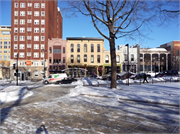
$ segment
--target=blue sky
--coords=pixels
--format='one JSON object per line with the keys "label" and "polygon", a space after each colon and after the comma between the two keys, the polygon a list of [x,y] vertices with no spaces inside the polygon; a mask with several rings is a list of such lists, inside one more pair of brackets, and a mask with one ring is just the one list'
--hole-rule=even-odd
{"label": "blue sky", "polygon": [[[180,34],[179,28],[180,30],[178,23],[172,23],[167,27],[155,27],[151,28],[151,31],[148,31],[148,38],[151,38],[149,39],[144,39],[142,40],[137,37],[136,40],[132,40],[128,39],[128,40],[124,38],[120,38],[116,40],[116,50],[118,45],[124,45],[128,43],[129,43],[130,46],[136,44],[140,44],[141,47],[147,47],[154,48],[166,43],[170,42],[174,40],[180,40]],[[82,15],[78,15],[77,17],[69,17],[71,18],[66,17],[65,13],[63,13],[63,39],[66,39],[66,37],[84,37],[82,36],[89,37],[98,37],[102,38],[102,36],[97,32],[92,23],[89,17],[86,17]],[[0,25],[11,25],[11,1],[6,1],[0,1]],[[106,50],[109,50],[109,43],[105,38],[105,42],[104,46]],[[60,8],[61,1],[60,2],[59,0],[58,5]]]}

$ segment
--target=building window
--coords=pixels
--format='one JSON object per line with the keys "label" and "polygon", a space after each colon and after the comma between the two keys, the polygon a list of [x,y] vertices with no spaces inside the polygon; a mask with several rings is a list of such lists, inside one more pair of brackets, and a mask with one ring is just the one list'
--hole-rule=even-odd
{"label": "building window", "polygon": [[39,8],[39,3],[34,3],[34,8]]}
{"label": "building window", "polygon": [[34,16],[39,16],[39,11],[34,11]]}
{"label": "building window", "polygon": [[14,44],[14,49],[18,49],[18,45],[16,44]]}
{"label": "building window", "polygon": [[17,33],[18,32],[18,28],[14,28],[14,33]]}
{"label": "building window", "polygon": [[65,58],[63,56],[63,63],[65,63]]}
{"label": "building window", "polygon": [[9,49],[11,46],[11,42],[9,42]]}
{"label": "building window", "polygon": [[31,40],[31,36],[27,36],[27,40]]}
{"label": "building window", "polygon": [[45,8],[45,3],[41,3],[41,8]]}
{"label": "building window", "polygon": [[37,20],[34,20],[34,24],[37,25],[39,24],[39,20],[35,19]]}
{"label": "building window", "polygon": [[14,24],[18,24],[18,19],[14,19]]}
{"label": "building window", "polygon": [[0,55],[0,60],[2,60],[2,55]]}
{"label": "building window", "polygon": [[41,33],[44,33],[45,32],[45,28],[41,28]]}
{"label": "building window", "polygon": [[119,63],[120,63],[120,56],[118,54],[116,57],[116,62]]}
{"label": "building window", "polygon": [[87,52],[87,44],[84,44],[84,52]]}
{"label": "building window", "polygon": [[41,11],[41,16],[45,16],[45,11]]}
{"label": "building window", "polygon": [[25,49],[24,44],[20,44],[20,49],[24,49],[24,47]]}
{"label": "building window", "polygon": [[100,63],[100,55],[97,55],[97,63]]}
{"label": "building window", "polygon": [[25,33],[25,28],[20,28],[20,33]]}
{"label": "building window", "polygon": [[34,54],[34,58],[38,58],[39,57],[39,53],[35,52]]}
{"label": "building window", "polygon": [[35,70],[34,72],[34,76],[37,77],[38,77],[38,70]]}
{"label": "building window", "polygon": [[134,61],[134,54],[131,54],[131,61]]}
{"label": "building window", "polygon": [[94,63],[94,55],[91,55],[91,63]]}
{"label": "building window", "polygon": [[49,59],[49,63],[53,62],[52,61],[50,57]]}
{"label": "building window", "polygon": [[7,49],[7,41],[5,41],[4,44],[4,48]]}
{"label": "building window", "polygon": [[39,33],[39,28],[34,28],[34,33]]}
{"label": "building window", "polygon": [[27,44],[27,48],[31,48],[31,44]]}
{"label": "building window", "polygon": [[32,7],[32,3],[28,3],[28,7]]}
{"label": "building window", "polygon": [[45,37],[43,36],[41,36],[41,41],[44,41],[45,39]]}
{"label": "building window", "polygon": [[52,52],[52,50],[50,46],[49,51],[51,54]]}
{"label": "building window", "polygon": [[28,57],[31,56],[31,52],[27,52],[27,55]]}
{"label": "building window", "polygon": [[4,50],[4,53],[7,53],[7,50]]}
{"label": "building window", "polygon": [[59,49],[59,53],[61,53],[61,49]]}
{"label": "building window", "polygon": [[18,41],[18,36],[14,36],[14,41]]}
{"label": "building window", "polygon": [[77,52],[80,52],[80,44],[77,44]]}
{"label": "building window", "polygon": [[33,20],[29,19],[28,18],[27,23],[32,23],[32,21]]}
{"label": "building window", "polygon": [[125,61],[127,61],[128,60],[127,55],[128,54],[124,54]]}
{"label": "building window", "polygon": [[34,61],[34,65],[38,65],[38,61]]}
{"label": "building window", "polygon": [[91,52],[94,52],[94,46],[95,45],[91,44]]}
{"label": "building window", "polygon": [[44,25],[45,24],[45,20],[41,20],[41,24]]}
{"label": "building window", "polygon": [[20,52],[19,55],[20,58],[24,58],[24,53]]}
{"label": "building window", "polygon": [[20,11],[20,16],[25,16],[25,11]]}
{"label": "building window", "polygon": [[39,49],[39,44],[34,44],[34,49]]}
{"label": "building window", "polygon": [[27,30],[28,32],[32,30],[31,28],[27,28]]}
{"label": "building window", "polygon": [[65,53],[65,47],[63,47],[63,53]]}
{"label": "building window", "polygon": [[87,56],[88,55],[84,54],[84,62],[87,62]]}
{"label": "building window", "polygon": [[109,56],[107,54],[105,57],[105,63],[109,63]]}
{"label": "building window", "polygon": [[20,8],[25,8],[25,3],[20,3]]}
{"label": "building window", "polygon": [[39,41],[39,36],[34,36],[34,41]]}
{"label": "building window", "polygon": [[18,8],[18,3],[14,3],[14,7],[17,8]]}
{"label": "building window", "polygon": [[71,52],[74,52],[74,44],[71,44]]}
{"label": "building window", "polygon": [[80,55],[77,55],[77,63],[80,63]]}
{"label": "building window", "polygon": [[4,58],[5,62],[7,59],[7,55],[5,53]]}
{"label": "building window", "polygon": [[75,62],[74,61],[74,57],[75,56],[71,55],[71,63]]}
{"label": "building window", "polygon": [[28,11],[27,15],[28,13],[28,15],[32,15],[32,11]]}
{"label": "building window", "polygon": [[44,58],[44,52],[41,52],[41,58]]}
{"label": "building window", "polygon": [[14,58],[17,58],[17,52],[14,53]]}
{"label": "building window", "polygon": [[41,49],[44,49],[44,44],[41,44]]}
{"label": "building window", "polygon": [[14,11],[14,16],[18,16],[18,11]]}
{"label": "building window", "polygon": [[97,47],[97,52],[100,52],[100,44],[98,44]]}
{"label": "building window", "polygon": [[20,19],[20,24],[25,24],[25,20],[24,19]]}
{"label": "building window", "polygon": [[20,36],[20,41],[25,41],[25,36]]}

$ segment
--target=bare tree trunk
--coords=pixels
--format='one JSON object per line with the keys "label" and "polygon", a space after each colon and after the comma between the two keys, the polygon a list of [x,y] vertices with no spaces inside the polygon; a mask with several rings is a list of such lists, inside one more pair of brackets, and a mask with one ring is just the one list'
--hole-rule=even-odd
{"label": "bare tree trunk", "polygon": [[116,88],[117,85],[116,80],[116,76],[117,78],[116,73],[117,71],[116,58],[115,44],[115,40],[114,37],[111,37],[109,41],[110,43],[110,48],[111,62],[111,89],[114,88]]}

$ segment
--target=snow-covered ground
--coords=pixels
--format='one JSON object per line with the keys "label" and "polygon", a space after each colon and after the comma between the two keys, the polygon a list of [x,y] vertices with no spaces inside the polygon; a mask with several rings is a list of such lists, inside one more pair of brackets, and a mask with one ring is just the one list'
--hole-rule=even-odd
{"label": "snow-covered ground", "polygon": [[[129,85],[131,86],[121,85],[117,84],[117,88],[115,89],[110,89],[109,84],[110,86],[110,81],[99,80],[95,79],[90,79],[86,77],[76,82],[71,83],[71,85],[77,85],[76,87],[70,90],[69,98],[70,97],[76,97],[80,96],[85,95],[89,97],[97,96],[101,97],[106,95],[107,99],[112,98],[114,98],[114,102],[117,102],[123,100],[141,101],[146,102],[157,103],[173,105],[179,105],[180,95],[180,82],[172,83],[168,82],[166,83],[164,82],[152,84],[143,84]],[[25,87],[19,86],[0,86],[0,101],[4,103],[7,102],[11,101],[15,101],[19,98],[21,97],[22,99],[27,97],[33,94],[32,92],[28,92],[26,88],[31,88],[39,86],[37,85],[32,85],[30,81],[19,81],[19,83],[27,83],[31,84]],[[175,81],[179,79],[179,77],[163,77],[159,78],[154,78],[147,80],[151,83],[156,81],[169,81],[171,78],[171,81]],[[84,85],[97,85],[99,84],[107,84],[107,87],[83,86]],[[51,84],[47,85],[40,85],[45,87],[48,86],[66,86],[63,84],[56,85]],[[135,80],[129,79],[129,83],[138,83],[141,81],[139,80]],[[124,80],[117,80],[117,83],[127,83],[128,79]],[[5,83],[8,81],[5,81],[1,80],[0,83]],[[13,84],[16,81],[12,81]]]}

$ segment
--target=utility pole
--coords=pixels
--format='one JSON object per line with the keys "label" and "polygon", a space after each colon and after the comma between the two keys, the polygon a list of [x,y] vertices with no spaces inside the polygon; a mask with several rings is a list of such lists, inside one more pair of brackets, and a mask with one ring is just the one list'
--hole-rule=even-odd
{"label": "utility pole", "polygon": [[128,87],[129,85],[129,44],[124,45],[127,46],[127,54],[128,66],[127,65],[128,73]]}
{"label": "utility pole", "polygon": [[17,62],[16,75],[17,83],[16,84],[18,87],[18,53],[17,56]]}

